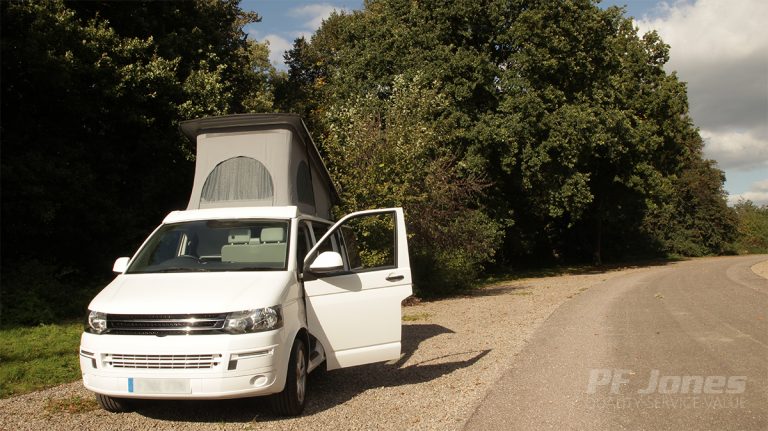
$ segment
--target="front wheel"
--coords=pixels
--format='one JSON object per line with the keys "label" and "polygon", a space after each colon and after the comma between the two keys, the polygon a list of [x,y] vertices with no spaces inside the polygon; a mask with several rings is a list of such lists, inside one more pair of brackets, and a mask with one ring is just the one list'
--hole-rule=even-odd
{"label": "front wheel", "polygon": [[116,398],[105,395],[99,394],[95,394],[97,402],[104,410],[115,413],[120,413],[127,412],[131,410],[129,401],[125,399]]}
{"label": "front wheel", "polygon": [[284,389],[280,393],[274,394],[271,401],[273,411],[277,414],[283,416],[297,416],[301,414],[305,405],[305,401],[307,377],[307,350],[305,345],[298,337],[293,344],[290,356],[285,385]]}

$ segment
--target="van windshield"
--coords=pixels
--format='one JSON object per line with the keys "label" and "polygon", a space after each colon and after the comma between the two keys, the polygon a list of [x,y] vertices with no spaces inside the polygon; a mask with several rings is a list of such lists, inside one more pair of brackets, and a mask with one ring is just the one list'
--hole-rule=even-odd
{"label": "van windshield", "polygon": [[126,273],[152,273],[177,272],[287,270],[289,221],[269,220],[207,220],[168,224],[163,226],[152,235],[131,264]]}

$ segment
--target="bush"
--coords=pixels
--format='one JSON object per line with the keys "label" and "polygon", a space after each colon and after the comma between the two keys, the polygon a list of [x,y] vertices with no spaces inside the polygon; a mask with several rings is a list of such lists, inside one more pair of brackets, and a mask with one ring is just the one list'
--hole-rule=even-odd
{"label": "bush", "polygon": [[3,274],[2,285],[2,309],[0,309],[0,325],[35,325],[61,322],[66,319],[78,318],[84,315],[88,302],[103,285],[106,280],[88,279],[73,269],[58,265],[42,263],[34,259],[9,269]]}
{"label": "bush", "polygon": [[739,253],[768,253],[768,205],[757,206],[752,201],[746,200],[740,200],[734,207],[738,221],[738,236],[736,240],[733,244],[733,249]]}
{"label": "bush", "polygon": [[330,107],[322,119],[326,133],[320,142],[329,160],[329,167],[341,191],[342,205],[337,210],[341,213],[373,208],[403,206],[409,233],[409,244],[415,283],[420,295],[440,294],[465,287],[474,280],[483,263],[492,260],[500,238],[499,226],[479,209],[476,203],[487,184],[484,179],[462,171],[460,162],[440,142],[448,134],[447,125],[439,120],[446,100],[417,75],[414,79],[396,78],[391,96],[384,100],[373,94],[345,100]]}

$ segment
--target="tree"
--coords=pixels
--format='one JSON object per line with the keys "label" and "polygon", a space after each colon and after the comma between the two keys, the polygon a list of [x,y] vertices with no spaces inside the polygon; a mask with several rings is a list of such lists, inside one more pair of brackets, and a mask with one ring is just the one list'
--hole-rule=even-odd
{"label": "tree", "polygon": [[423,77],[417,76],[411,79],[399,76],[394,79],[390,97],[384,100],[370,93],[325,108],[322,120],[327,131],[323,147],[331,162],[330,170],[341,191],[342,204],[337,213],[380,207],[403,206],[408,220],[413,264],[418,292],[423,295],[446,292],[465,286],[474,279],[481,264],[490,261],[499,235],[497,227],[477,206],[477,196],[487,186],[483,178],[472,175],[460,175],[455,158],[441,143],[447,131],[445,122],[434,121],[446,107],[446,100]]}
{"label": "tree", "polygon": [[[479,209],[504,230],[504,242],[497,255],[504,264],[525,259],[603,260],[635,255],[640,250],[652,253],[672,252],[666,240],[678,227],[653,222],[662,207],[667,214],[691,216],[699,227],[707,226],[714,234],[702,236],[689,229],[684,235],[702,253],[722,252],[729,236],[729,215],[722,191],[722,178],[710,162],[703,161],[699,134],[689,116],[685,85],[662,68],[668,59],[668,48],[655,32],[641,37],[620,8],[599,9],[591,0],[547,1],[534,2],[510,0],[421,2],[394,1],[368,1],[363,11],[331,16],[309,41],[299,40],[287,57],[294,99],[280,97],[276,103],[301,110],[314,119],[323,119],[329,106],[356,106],[369,96],[385,102],[394,97],[395,79],[421,77],[445,103],[439,114],[426,119],[423,130],[442,130],[438,144],[452,155],[454,178],[481,177],[488,186],[472,193]],[[315,120],[321,146],[336,133],[325,122]],[[699,188],[687,179],[695,171],[709,186]],[[701,199],[683,205],[678,196],[692,193]],[[384,120],[378,129],[385,133],[390,125]],[[695,215],[706,206],[708,216]]]}
{"label": "tree", "polygon": [[[3,321],[23,320],[30,323],[79,312],[91,290],[107,277],[113,257],[129,254],[169,210],[183,208],[191,186],[194,149],[177,131],[178,120],[205,115],[271,109],[271,95],[267,46],[246,40],[241,26],[259,17],[242,11],[236,2],[65,2],[59,1],[2,2],[2,162],[2,225]],[[25,299],[38,298],[36,313],[20,313]]]}
{"label": "tree", "polygon": [[743,253],[768,253],[768,205],[758,206],[751,201],[742,199],[737,202],[734,208],[738,222],[738,235],[734,246],[736,252]]}
{"label": "tree", "polygon": [[[472,162],[458,143],[465,135],[462,125],[472,125],[471,119],[455,108],[463,103],[473,106],[469,99],[488,103],[491,99],[482,96],[486,90],[474,89],[480,76],[470,78],[474,66],[487,67],[487,62],[476,60],[477,51],[462,48],[457,53],[440,46],[442,37],[454,38],[456,27],[467,23],[452,24],[453,15],[445,14],[436,17],[442,27],[438,32],[416,24],[425,20],[429,8],[407,2],[370,2],[365,13],[333,14],[310,41],[298,40],[288,55],[290,96],[278,97],[277,103],[307,115],[324,154],[328,156],[334,177],[344,189],[342,209],[349,210],[396,204],[404,206],[409,217],[412,254],[420,271],[416,276],[422,293],[438,292],[466,286],[485,262],[492,258],[498,238],[498,225],[489,218],[478,199],[487,182],[485,173]],[[474,2],[462,2],[463,13],[480,12]]]}

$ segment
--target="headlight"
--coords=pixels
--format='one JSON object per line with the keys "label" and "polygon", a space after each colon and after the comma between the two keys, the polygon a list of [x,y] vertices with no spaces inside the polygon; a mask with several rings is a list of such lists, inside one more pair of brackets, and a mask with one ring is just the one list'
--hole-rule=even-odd
{"label": "headlight", "polygon": [[283,320],[280,305],[270,307],[241,311],[229,313],[225,322],[223,330],[230,333],[235,334],[268,331],[282,327]]}
{"label": "headlight", "polygon": [[85,329],[88,332],[97,334],[101,334],[107,330],[107,318],[106,313],[99,312],[95,311],[90,311],[87,320],[87,325]]}

